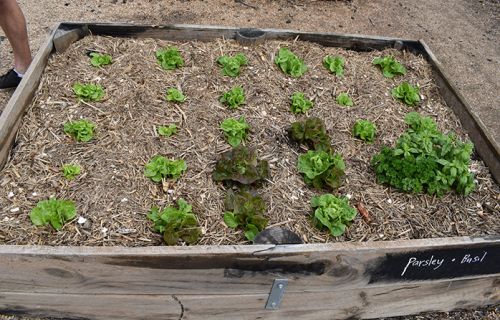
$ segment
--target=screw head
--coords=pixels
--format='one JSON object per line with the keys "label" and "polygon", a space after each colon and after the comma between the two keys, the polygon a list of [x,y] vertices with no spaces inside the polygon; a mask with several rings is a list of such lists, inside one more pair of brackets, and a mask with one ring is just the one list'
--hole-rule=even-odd
{"label": "screw head", "polygon": [[276,306],[276,302],[272,302],[271,305],[274,309]]}
{"label": "screw head", "polygon": [[284,285],[282,284],[278,284],[278,288],[281,289],[283,289]]}

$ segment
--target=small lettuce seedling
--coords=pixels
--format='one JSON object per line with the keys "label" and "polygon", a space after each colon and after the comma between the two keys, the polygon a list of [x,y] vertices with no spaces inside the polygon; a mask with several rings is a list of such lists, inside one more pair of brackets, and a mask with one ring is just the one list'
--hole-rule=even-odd
{"label": "small lettuce seedling", "polygon": [[305,98],[305,97],[304,93],[300,92],[296,92],[292,95],[291,100],[291,111],[294,113],[304,113],[308,110],[313,107],[313,102],[310,100]]}
{"label": "small lettuce seedling", "polygon": [[263,215],[266,209],[266,205],[262,198],[259,196],[246,191],[239,191],[235,194],[233,191],[229,190],[226,198],[225,205],[226,212],[224,214],[224,222],[228,227],[233,229],[240,228],[244,230],[245,237],[250,241],[254,240],[255,236],[267,226],[268,220]]}
{"label": "small lettuce seedling", "polygon": [[64,124],[64,132],[72,137],[79,142],[86,142],[91,141],[94,135],[95,124],[87,120],[83,119],[76,121],[70,121]]}
{"label": "small lettuce seedling", "polygon": [[243,88],[239,86],[235,87],[234,87],[230,90],[222,94],[219,100],[222,103],[226,105],[231,109],[235,109],[239,107],[241,105],[245,103],[245,94]]}
{"label": "small lettuce seedling", "polygon": [[250,128],[249,124],[245,120],[243,116],[238,120],[231,118],[226,119],[221,123],[220,127],[223,131],[226,137],[229,144],[233,147],[240,145],[243,140],[245,140]]}
{"label": "small lettuce seedling", "polygon": [[37,202],[36,208],[33,208],[30,214],[30,218],[33,224],[37,226],[43,226],[49,224],[56,230],[59,230],[63,227],[64,223],[72,219],[76,216],[76,209],[75,205],[73,201],[67,200],[50,199]]}
{"label": "small lettuce seedling", "polygon": [[297,165],[298,171],[304,175],[304,181],[315,188],[320,189],[327,187],[333,189],[337,189],[341,184],[341,180],[344,175],[345,165],[343,160],[340,154],[333,154],[321,150],[317,151],[309,150],[308,152],[299,156]]}
{"label": "small lettuce seedling", "polygon": [[313,117],[314,118],[308,118],[304,121],[294,122],[288,130],[289,135],[292,140],[300,144],[304,144],[311,148],[315,150],[322,150],[328,152],[332,150],[329,136],[327,134],[324,122],[321,119]]}
{"label": "small lettuce seedling", "polygon": [[418,86],[413,86],[407,82],[403,82],[403,83],[393,89],[392,89],[391,93],[393,97],[405,103],[406,105],[411,106],[417,105],[420,101],[420,90]]}
{"label": "small lettuce seedling", "polygon": [[193,244],[197,242],[202,233],[195,215],[192,212],[192,206],[187,203],[184,199],[180,198],[177,202],[178,208],[170,206],[161,211],[158,207],[153,207],[147,217],[154,222],[154,230],[162,234],[164,240],[167,245],[177,245],[181,239],[188,244]]}
{"label": "small lettuce seedling", "polygon": [[181,159],[177,160],[171,160],[159,155],[152,157],[149,163],[145,165],[144,175],[150,179],[155,182],[160,182],[164,178],[176,180],[180,177],[187,168],[185,161]]}
{"label": "small lettuce seedling", "polygon": [[301,77],[308,69],[304,62],[291,51],[286,48],[280,48],[275,58],[274,62],[284,73],[289,75],[295,78]]}
{"label": "small lettuce seedling", "polygon": [[353,102],[350,96],[346,93],[340,93],[337,97],[337,99],[336,100],[339,105],[350,107],[353,106]]}
{"label": "small lettuce seedling", "polygon": [[186,99],[186,98],[181,91],[175,88],[169,88],[168,90],[167,88],[166,99],[166,100],[172,102],[177,103],[181,103],[185,101]]}
{"label": "small lettuce seedling", "polygon": [[339,77],[343,76],[344,72],[344,58],[343,58],[339,56],[325,56],[323,60],[323,65],[330,73],[334,74],[338,77]]}
{"label": "small lettuce seedling", "polygon": [[91,52],[90,55],[90,61],[91,65],[95,67],[99,67],[111,64],[112,62],[112,58],[110,55],[106,54],[102,54],[94,52]]}
{"label": "small lettuce seedling", "polygon": [[81,168],[79,165],[69,164],[64,164],[62,167],[62,172],[64,177],[68,180],[72,180],[81,173]]}
{"label": "small lettuce seedling", "polygon": [[168,126],[159,126],[157,129],[157,131],[159,135],[165,137],[169,137],[177,133],[178,129],[178,128],[175,124],[171,124]]}
{"label": "small lettuce seedling", "polygon": [[90,83],[88,84],[82,84],[78,82],[73,85],[73,91],[78,98],[84,101],[97,101],[101,100],[104,96],[105,94],[104,90],[101,85],[97,84]]}
{"label": "small lettuce seedling", "polygon": [[359,138],[364,141],[369,142],[373,142],[376,134],[376,127],[374,123],[368,120],[364,120],[360,119],[362,120],[357,120],[353,128],[353,134],[354,136]]}
{"label": "small lettuce seedling", "polygon": [[349,205],[347,197],[337,197],[331,194],[324,194],[317,197],[313,197],[311,200],[311,205],[313,209],[316,208],[313,217],[313,222],[316,227],[320,229],[327,227],[333,236],[341,236],[345,232],[347,225],[350,225],[357,213],[355,209]]}
{"label": "small lettuce seedling", "polygon": [[388,78],[392,78],[397,75],[404,75],[406,74],[406,70],[404,66],[403,66],[398,62],[391,56],[386,56],[382,58],[375,58],[372,62],[373,65],[378,65],[382,71],[384,76]]}
{"label": "small lettuce seedling", "polygon": [[241,66],[247,65],[248,61],[246,57],[243,53],[240,53],[234,56],[235,57],[222,56],[217,59],[217,63],[223,67],[222,69],[222,73],[227,76],[233,77],[237,77],[240,73]]}
{"label": "small lettuce seedling", "polygon": [[157,60],[161,66],[164,70],[173,70],[179,67],[185,66],[184,65],[184,61],[177,48],[175,47],[170,47],[172,48],[161,49],[157,51],[155,53]]}
{"label": "small lettuce seedling", "polygon": [[251,184],[269,178],[269,166],[267,161],[263,160],[258,160],[256,152],[240,145],[230,151],[223,153],[217,162],[212,176],[215,181],[228,181],[237,182],[243,184]]}

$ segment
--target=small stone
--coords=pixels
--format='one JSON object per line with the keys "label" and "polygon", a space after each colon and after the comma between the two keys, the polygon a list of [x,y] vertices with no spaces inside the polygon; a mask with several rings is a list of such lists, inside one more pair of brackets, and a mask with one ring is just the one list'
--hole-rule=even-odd
{"label": "small stone", "polygon": [[77,221],[78,224],[83,224],[88,221],[87,220],[87,219],[81,216],[80,216]]}
{"label": "small stone", "polygon": [[391,199],[387,199],[387,203],[391,204],[392,202],[392,200]]}
{"label": "small stone", "polygon": [[20,208],[18,207],[14,207],[16,208],[13,208],[9,211],[14,213],[15,212],[19,212],[20,210]]}
{"label": "small stone", "polygon": [[108,232],[108,228],[104,227],[102,228],[101,229],[101,233],[106,234]]}
{"label": "small stone", "polygon": [[33,196],[35,197],[39,195],[38,194],[37,192],[33,192],[32,195]]}
{"label": "small stone", "polygon": [[351,199],[352,197],[352,195],[350,194],[346,194],[346,198]]}
{"label": "small stone", "polygon": [[122,198],[120,201],[123,203],[128,201],[128,199],[126,198]]}
{"label": "small stone", "polygon": [[9,192],[7,196],[9,199],[13,197],[14,197],[14,193],[13,192]]}

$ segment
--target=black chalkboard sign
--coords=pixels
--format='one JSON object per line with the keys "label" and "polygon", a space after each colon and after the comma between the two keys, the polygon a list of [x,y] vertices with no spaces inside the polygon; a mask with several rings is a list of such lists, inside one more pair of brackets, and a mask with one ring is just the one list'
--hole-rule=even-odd
{"label": "black chalkboard sign", "polygon": [[495,244],[483,245],[460,248],[442,249],[428,250],[394,254],[388,253],[383,258],[379,258],[366,272],[369,277],[369,283],[401,281],[408,280],[425,280],[448,279],[470,276],[500,274],[500,244]]}

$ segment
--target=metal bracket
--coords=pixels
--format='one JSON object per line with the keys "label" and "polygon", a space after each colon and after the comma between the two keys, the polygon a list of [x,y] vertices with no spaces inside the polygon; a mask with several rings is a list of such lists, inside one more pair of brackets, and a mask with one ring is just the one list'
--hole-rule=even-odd
{"label": "metal bracket", "polygon": [[288,284],[288,279],[275,279],[272,286],[268,299],[266,304],[265,309],[271,310],[275,310],[279,309],[281,303],[284,295],[285,290]]}

